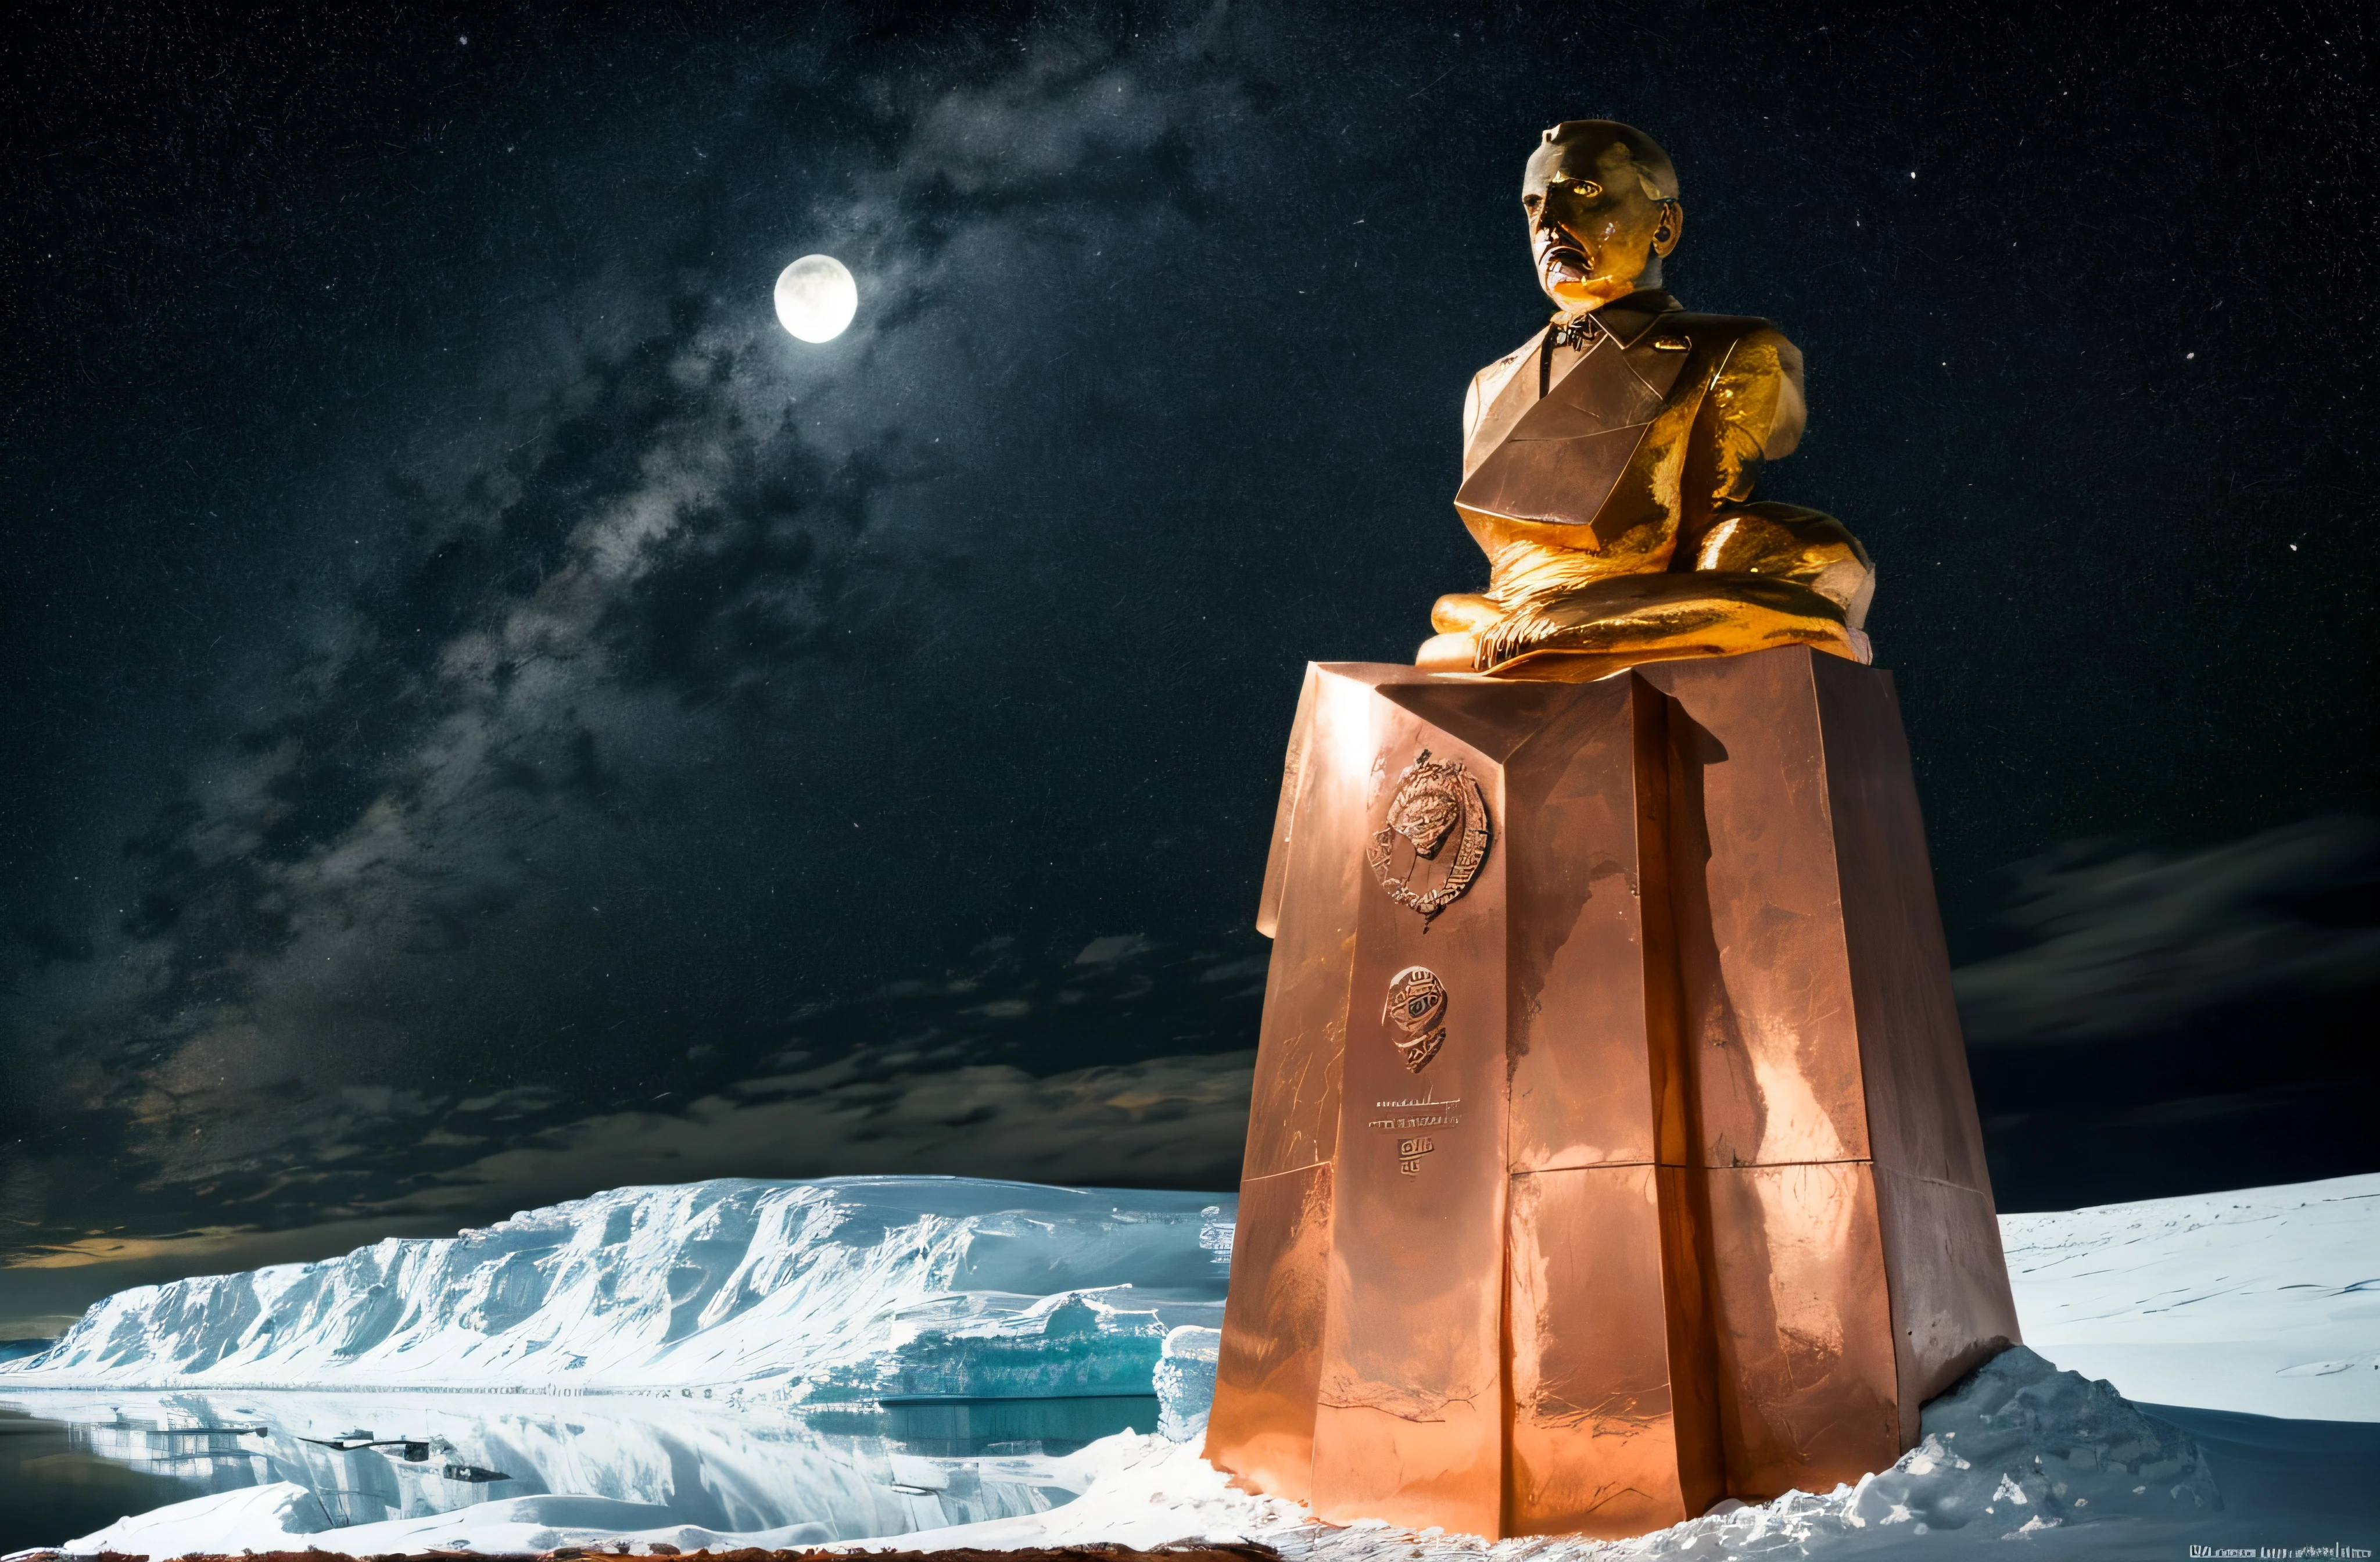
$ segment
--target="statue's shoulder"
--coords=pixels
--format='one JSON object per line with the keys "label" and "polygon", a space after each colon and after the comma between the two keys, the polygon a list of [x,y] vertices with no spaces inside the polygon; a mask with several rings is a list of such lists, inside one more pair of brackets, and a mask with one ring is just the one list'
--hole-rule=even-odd
{"label": "statue's shoulder", "polygon": [[1654,331],[1667,334],[1671,341],[1690,341],[1725,379],[1747,385],[1780,379],[1799,386],[1804,374],[1802,352],[1772,321],[1758,317],[1707,314],[1679,311],[1661,315]]}
{"label": "statue's shoulder", "polygon": [[1491,399],[1525,366],[1536,362],[1548,328],[1542,327],[1525,341],[1502,357],[1481,368],[1473,377],[1473,385],[1482,399]]}
{"label": "statue's shoulder", "polygon": [[1761,317],[1712,314],[1681,310],[1668,311],[1657,317],[1652,327],[1655,332],[1683,336],[1700,344],[1724,346],[1741,342],[1791,344],[1774,322]]}

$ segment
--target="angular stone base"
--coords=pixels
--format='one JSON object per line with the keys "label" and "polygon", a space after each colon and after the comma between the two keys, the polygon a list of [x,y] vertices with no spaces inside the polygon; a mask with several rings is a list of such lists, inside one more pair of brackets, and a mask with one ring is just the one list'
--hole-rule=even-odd
{"label": "angular stone base", "polygon": [[1888,1465],[1916,1440],[1918,1405],[2017,1336],[1905,748],[1887,674],[1796,647],[1730,658],[1654,664],[1587,684],[1487,679],[1357,664],[1311,668],[1293,732],[1259,925],[1275,938],[1208,1458],[1259,1489],[1310,1502],[1326,1520],[1374,1518],[1476,1533],[1636,1533],[1697,1514],[1716,1499],[1823,1488]]}

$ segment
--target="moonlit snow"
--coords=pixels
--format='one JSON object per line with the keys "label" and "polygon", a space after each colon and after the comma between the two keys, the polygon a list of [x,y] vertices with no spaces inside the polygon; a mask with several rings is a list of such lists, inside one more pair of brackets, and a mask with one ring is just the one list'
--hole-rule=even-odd
{"label": "moonlit snow", "polygon": [[2279,1418],[2380,1422],[2380,1174],[2301,1184],[2000,1219],[2025,1342],[2067,1367],[2106,1380],[2135,1402],[2209,1407]]}
{"label": "moonlit snow", "polygon": [[[1482,1541],[1377,1525],[1318,1527],[1295,1505],[1235,1491],[1197,1456],[1232,1205],[1213,1196],[1095,1193],[954,1179],[877,1178],[618,1190],[442,1242],[386,1242],[335,1262],[129,1292],[102,1302],[47,1356],[0,1372],[0,1396],[121,1438],[277,1417],[249,1483],[130,1519],[69,1544],[78,1555],[329,1546],[363,1555],[428,1547],[519,1552],[564,1544],[795,1545],[898,1535],[904,1547],[1262,1539],[1296,1562],[1860,1554],[2022,1544],[2054,1556],[2175,1555],[2209,1537],[2272,1535],[2291,1514],[2241,1507],[2221,1464],[2143,1400],[2379,1422],[2380,1306],[2380,1176],[2003,1221],[2027,1340],[1926,1408],[1922,1446],[1859,1483],[1712,1515],[1633,1542]],[[1067,1455],[924,1458],[887,1438],[800,1446],[809,1409],[927,1383],[993,1385],[991,1393],[1126,1379],[1164,1391],[1160,1436],[1119,1433]],[[318,1428],[387,1424],[441,1437],[443,1458],[516,1463],[548,1491],[487,1488],[458,1500],[388,1458],[396,1504],[334,1514],[319,1493],[334,1484],[278,1454],[298,1416]],[[610,1393],[546,1398],[559,1362]],[[418,1391],[473,1380],[515,1387],[513,1400]],[[307,1394],[241,1393],[230,1383],[307,1385]],[[2114,1386],[2061,1367],[2103,1364]],[[771,1473],[770,1457],[799,1465],[798,1481]]]}

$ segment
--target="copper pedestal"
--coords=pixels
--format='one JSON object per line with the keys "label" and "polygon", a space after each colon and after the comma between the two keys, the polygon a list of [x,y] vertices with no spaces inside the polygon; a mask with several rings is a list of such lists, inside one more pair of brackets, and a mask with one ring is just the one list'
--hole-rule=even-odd
{"label": "copper pedestal", "polygon": [[1328,1521],[1369,1517],[1481,1534],[1641,1532],[1695,1515],[1724,1495],[1758,1499],[1880,1470],[1916,1441],[1920,1404],[2018,1336],[1908,760],[1888,674],[1796,647],[1730,658],[1655,664],[1585,684],[1452,677],[1370,664],[1311,667],[1292,738],[1259,924],[1274,940],[1208,1458],[1258,1489],[1307,1501]]}

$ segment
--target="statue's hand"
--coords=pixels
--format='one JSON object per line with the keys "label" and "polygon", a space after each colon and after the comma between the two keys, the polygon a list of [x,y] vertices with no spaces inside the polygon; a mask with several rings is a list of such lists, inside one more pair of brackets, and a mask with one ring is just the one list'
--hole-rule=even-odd
{"label": "statue's hand", "polygon": [[1617,575],[1567,590],[1562,594],[1521,602],[1476,631],[1472,670],[1489,673],[1535,652],[1561,652],[1632,660],[1726,655],[1791,643],[1812,644],[1836,654],[1864,660],[1860,641],[1853,640],[1840,604],[1799,580],[1758,573],[1696,570]]}
{"label": "statue's hand", "polygon": [[1558,601],[1542,604],[1523,604],[1511,610],[1492,624],[1476,632],[1477,648],[1474,662],[1475,670],[1485,672],[1536,647],[1583,616],[1562,612],[1565,604]]}

